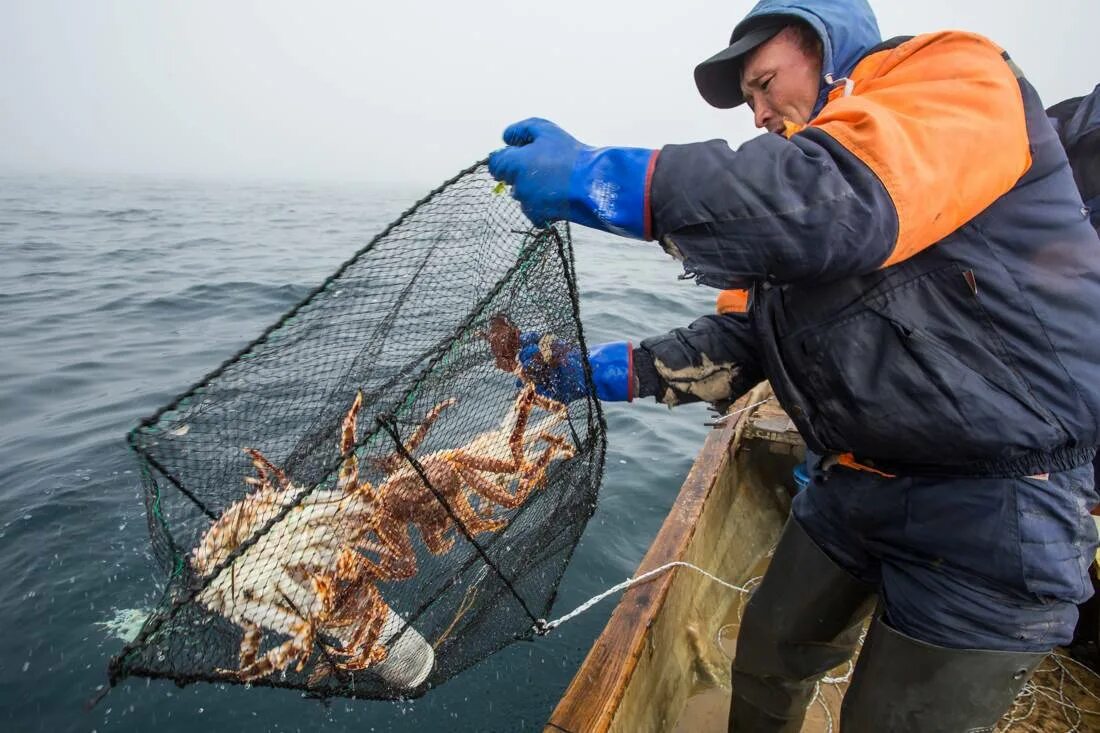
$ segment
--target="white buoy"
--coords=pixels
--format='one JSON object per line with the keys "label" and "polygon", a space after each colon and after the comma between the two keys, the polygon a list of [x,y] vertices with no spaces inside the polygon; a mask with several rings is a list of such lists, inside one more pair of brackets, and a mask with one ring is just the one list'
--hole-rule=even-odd
{"label": "white buoy", "polygon": [[[419,632],[410,626],[405,628],[407,622],[390,607],[378,642],[385,646],[388,652],[387,659],[369,668],[393,686],[411,690],[422,684],[434,667],[435,655],[432,647]],[[391,644],[390,641],[404,628],[404,632]]]}

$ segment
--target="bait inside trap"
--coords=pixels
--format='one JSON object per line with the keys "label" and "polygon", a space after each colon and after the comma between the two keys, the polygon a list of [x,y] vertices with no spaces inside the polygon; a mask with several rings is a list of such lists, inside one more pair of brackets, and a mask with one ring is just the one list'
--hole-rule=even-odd
{"label": "bait inside trap", "polygon": [[594,506],[604,462],[604,425],[598,402],[590,397],[568,405],[546,398],[514,359],[521,331],[538,331],[586,354],[579,316],[569,230],[564,224],[532,230],[515,201],[495,193],[483,162],[459,174],[405,213],[251,344],[132,431],[127,437],[141,464],[151,540],[167,578],[162,600],[137,637],[110,662],[111,684],[131,675],[171,679],[181,684],[199,680],[289,687],[319,695],[388,699],[416,697],[509,643],[532,635],[552,605],[556,588]]}

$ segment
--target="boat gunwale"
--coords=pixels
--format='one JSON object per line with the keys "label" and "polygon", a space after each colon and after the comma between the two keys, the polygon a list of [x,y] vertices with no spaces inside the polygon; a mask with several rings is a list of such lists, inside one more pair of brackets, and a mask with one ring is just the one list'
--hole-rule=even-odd
{"label": "boat gunwale", "polygon": [[[675,568],[625,591],[602,632],[595,641],[544,728],[544,733],[606,733],[610,728],[646,646],[649,628],[661,611],[680,568]],[[746,425],[758,404],[771,391],[765,382],[737,401],[730,410],[737,414],[708,435],[656,537],[635,572],[634,577],[683,558],[692,544],[709,496],[733,461]]]}

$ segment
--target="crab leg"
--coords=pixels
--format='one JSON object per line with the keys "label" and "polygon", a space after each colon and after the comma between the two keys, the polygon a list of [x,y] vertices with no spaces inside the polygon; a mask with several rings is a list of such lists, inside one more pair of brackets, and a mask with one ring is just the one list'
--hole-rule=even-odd
{"label": "crab leg", "polygon": [[524,434],[531,410],[538,396],[532,383],[527,383],[521,391],[515,402],[516,417],[514,426],[508,441],[513,460],[513,467],[505,471],[520,471],[525,464],[524,445]]}
{"label": "crab leg", "polygon": [[390,610],[375,585],[367,578],[360,576],[350,580],[347,587],[341,595],[345,598],[350,599],[350,603],[338,602],[341,609],[338,615],[333,617],[327,625],[328,629],[346,629],[351,626],[350,632],[337,635],[341,642],[341,648],[326,647],[333,653],[350,659],[336,665],[349,670],[364,669],[371,664],[382,661],[388,656],[387,649],[378,643]]}
{"label": "crab leg", "polygon": [[416,574],[415,552],[406,526],[402,524],[391,527],[374,526],[374,534],[382,545],[373,542],[361,543],[355,545],[367,551],[376,551],[378,555],[378,562],[373,561],[346,546],[341,551],[336,564],[337,577],[345,578],[356,577],[352,569],[358,564],[370,579],[384,581],[409,579]]}
{"label": "crab leg", "polygon": [[566,404],[535,392],[533,400],[534,404],[549,412],[557,414],[559,418],[563,419],[568,416],[568,408]]}
{"label": "crab leg", "polygon": [[262,637],[262,629],[259,625],[250,624],[244,627],[245,629],[239,651],[239,663],[238,668],[243,669],[249,667],[255,663],[260,644]]}
{"label": "crab leg", "polygon": [[[292,629],[292,638],[277,647],[273,648],[250,664],[234,672],[241,681],[251,681],[267,675],[278,669],[286,669],[293,661],[298,661],[297,670],[301,670],[312,651],[314,638],[314,627],[309,621],[298,620]],[[218,670],[224,672],[229,670]]]}
{"label": "crab leg", "polygon": [[435,406],[428,412],[425,418],[405,444],[404,448],[410,454],[417,449],[427,434],[429,430],[438,418],[444,409],[451,407],[457,403],[456,398],[448,398]]}
{"label": "crab leg", "polygon": [[[475,493],[497,505],[510,509],[518,507],[526,498],[526,494],[521,495],[519,491],[514,495],[473,469],[477,467],[456,462],[455,468],[464,481]],[[476,532],[471,526],[471,532]],[[504,522],[498,522],[503,526]]]}
{"label": "crab leg", "polygon": [[521,463],[511,462],[486,456],[475,455],[461,450],[450,450],[440,455],[452,465],[458,464],[479,470],[497,474],[508,474],[517,472],[523,467],[525,462]]}
{"label": "crab leg", "polygon": [[[405,452],[411,455],[419,446],[432,426],[446,408],[450,407],[457,403],[456,398],[448,398],[431,408],[421,423],[407,441],[403,445]],[[394,452],[375,462],[377,467],[388,474],[396,472],[406,460],[400,453]]]}
{"label": "crab leg", "polygon": [[289,487],[291,482],[285,472],[280,468],[276,466],[259,451],[252,448],[243,448],[244,452],[250,456],[260,478],[246,477],[244,482],[263,487],[272,486],[271,481],[272,474],[278,480],[280,485],[277,489],[283,490]]}
{"label": "crab leg", "polygon": [[347,494],[355,492],[358,486],[358,459],[353,450],[355,441],[358,413],[362,407],[363,397],[362,391],[359,390],[342,422],[339,446],[341,454],[346,456],[339,473],[338,482],[338,489]]}
{"label": "crab leg", "polygon": [[[554,458],[560,447],[551,442],[537,460],[531,464],[526,476],[522,478],[516,490],[516,495],[526,497],[535,489],[540,487],[545,480],[550,461]],[[570,450],[569,455],[573,455]]]}

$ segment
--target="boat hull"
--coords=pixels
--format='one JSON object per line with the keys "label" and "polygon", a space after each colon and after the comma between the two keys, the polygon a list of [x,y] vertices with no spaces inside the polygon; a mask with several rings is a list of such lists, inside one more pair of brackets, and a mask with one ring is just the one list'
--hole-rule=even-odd
{"label": "boat hull", "polygon": [[[549,720],[545,731],[627,732],[671,730],[698,680],[711,684],[728,682],[728,661],[711,637],[741,595],[689,568],[679,567],[627,590]],[[802,458],[802,446],[782,412],[773,406],[766,422],[753,423],[754,410],[747,410],[708,436],[667,518],[635,575],[678,561],[691,563],[722,579],[739,584],[747,582],[775,544],[786,518],[792,470]],[[769,394],[763,386],[743,398],[733,410],[753,405]]]}

